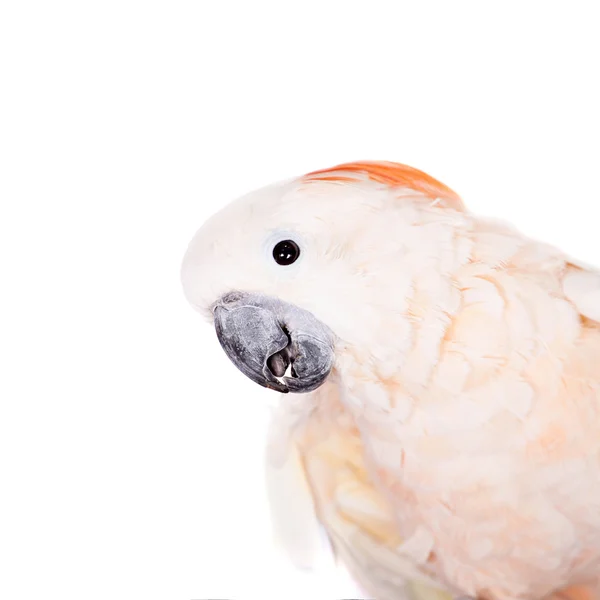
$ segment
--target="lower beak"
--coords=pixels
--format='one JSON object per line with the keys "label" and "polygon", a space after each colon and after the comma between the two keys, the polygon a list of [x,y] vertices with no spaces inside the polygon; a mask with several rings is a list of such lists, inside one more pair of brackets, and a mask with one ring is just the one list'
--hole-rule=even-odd
{"label": "lower beak", "polygon": [[328,328],[309,312],[275,298],[260,295],[232,292],[222,297],[215,305],[213,310],[216,333],[225,352],[238,369],[253,381],[265,387],[285,393],[290,392],[301,393],[310,392],[324,383],[332,369],[334,360],[334,336]]}

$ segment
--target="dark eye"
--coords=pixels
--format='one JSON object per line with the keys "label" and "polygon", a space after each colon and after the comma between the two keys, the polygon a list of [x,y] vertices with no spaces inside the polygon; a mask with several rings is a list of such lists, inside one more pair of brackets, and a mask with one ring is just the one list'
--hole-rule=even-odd
{"label": "dark eye", "polygon": [[273,256],[275,261],[280,265],[289,265],[295,262],[298,258],[300,254],[300,249],[294,241],[290,240],[285,240],[277,243],[273,250]]}

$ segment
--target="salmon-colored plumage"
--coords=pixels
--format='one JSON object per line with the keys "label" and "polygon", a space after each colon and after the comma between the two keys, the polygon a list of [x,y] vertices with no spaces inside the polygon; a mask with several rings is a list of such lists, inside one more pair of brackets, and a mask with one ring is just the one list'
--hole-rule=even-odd
{"label": "salmon-colored plumage", "polygon": [[[488,600],[600,600],[600,273],[505,225],[470,213],[452,190],[421,171],[393,162],[353,162],[322,170],[249,195],[210,221],[189,247],[184,270],[187,298],[212,318],[211,303],[234,288],[275,297],[310,312],[335,333],[335,367],[324,385],[300,397],[282,397],[271,432],[268,468],[269,491],[279,538],[296,562],[306,567],[319,541],[319,525],[325,530],[334,552],[369,597],[379,600],[447,600],[466,595]],[[280,269],[268,251],[278,239],[298,240],[304,262]]]}
{"label": "salmon-colored plumage", "polygon": [[447,201],[449,205],[458,210],[463,210],[464,208],[461,198],[450,188],[424,172],[409,166],[394,162],[380,161],[357,161],[343,164],[309,173],[304,178],[308,180],[347,181],[357,181],[357,175],[364,175],[373,181],[393,187],[409,189],[422,193],[432,199],[442,199]]}

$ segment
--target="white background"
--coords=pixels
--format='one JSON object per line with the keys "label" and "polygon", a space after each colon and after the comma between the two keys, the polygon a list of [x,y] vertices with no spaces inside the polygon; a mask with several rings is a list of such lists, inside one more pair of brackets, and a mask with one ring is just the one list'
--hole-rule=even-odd
{"label": "white background", "polygon": [[600,41],[597,2],[309,2],[78,2],[73,4],[5,2],[0,10],[0,386],[0,599],[179,599],[206,598],[331,600],[352,595],[352,585],[325,561],[313,576],[294,571],[272,548],[261,475],[267,392],[242,377],[222,354],[212,330],[186,305],[179,285],[179,267],[187,242],[206,217],[236,196],[273,181],[353,159],[388,159],[419,167],[457,190],[473,210],[512,221],[527,233],[559,245],[580,259],[600,264],[598,229],[600,198]]}

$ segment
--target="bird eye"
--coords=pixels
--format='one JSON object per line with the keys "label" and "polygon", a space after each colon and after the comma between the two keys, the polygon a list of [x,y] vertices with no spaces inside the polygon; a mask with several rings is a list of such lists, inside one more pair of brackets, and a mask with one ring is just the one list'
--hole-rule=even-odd
{"label": "bird eye", "polygon": [[273,259],[280,265],[285,266],[294,263],[298,258],[300,254],[300,248],[293,240],[283,240],[276,244],[273,249]]}

